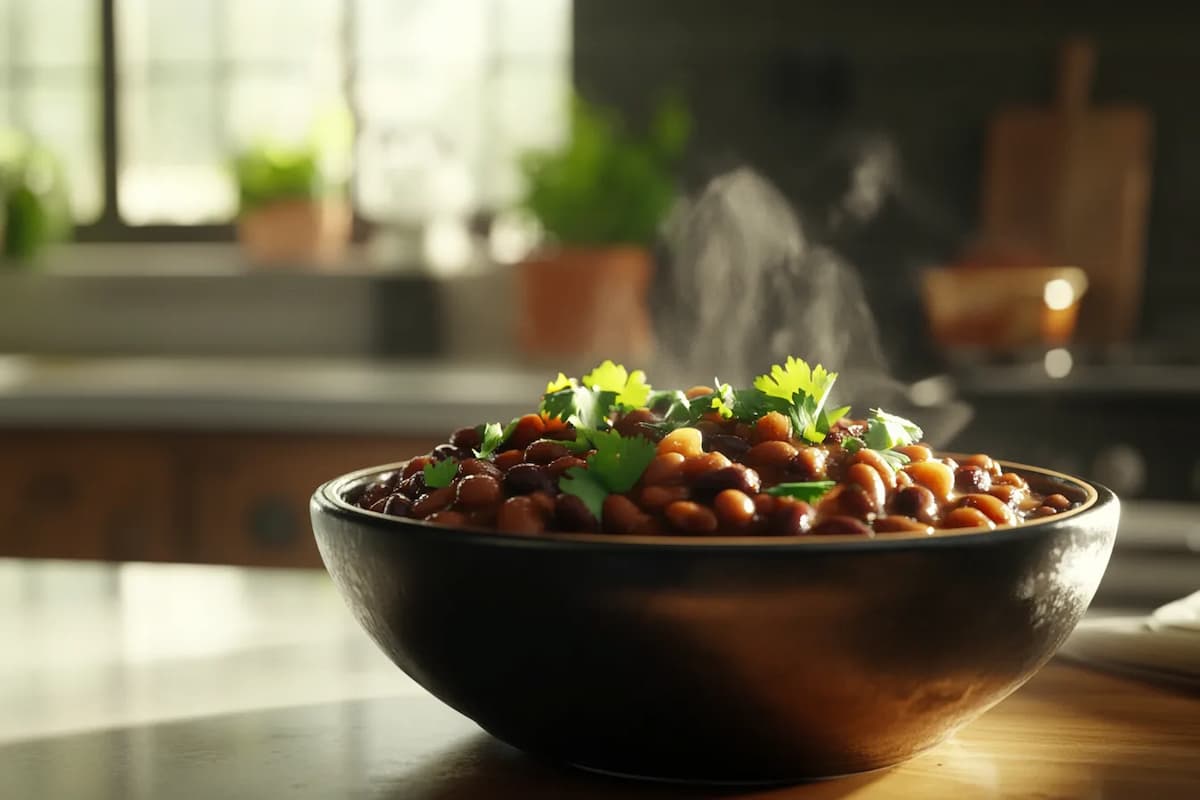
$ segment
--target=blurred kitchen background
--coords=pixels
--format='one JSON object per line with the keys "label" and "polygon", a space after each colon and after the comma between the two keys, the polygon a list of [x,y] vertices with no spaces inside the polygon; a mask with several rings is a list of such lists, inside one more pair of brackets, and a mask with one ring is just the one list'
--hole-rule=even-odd
{"label": "blurred kitchen background", "polygon": [[[352,468],[398,460],[429,448],[455,426],[510,417],[534,404],[547,378],[609,355],[707,383],[714,365],[687,361],[704,331],[681,287],[690,274],[709,296],[737,295],[739,270],[774,271],[765,285],[797,285],[814,259],[837,264],[840,290],[822,324],[850,330],[850,349],[865,347],[856,318],[874,319],[881,349],[863,363],[888,366],[916,417],[942,420],[939,445],[1055,467],[1109,483],[1127,503],[1121,542],[1103,590],[1113,602],[1157,602],[1196,589],[1200,560],[1200,231],[1189,208],[1200,189],[1200,125],[1192,87],[1200,67],[1189,10],[1029,0],[949,12],[946,3],[574,0],[0,0],[0,555],[317,567],[306,502],[316,483]],[[814,323],[818,309],[761,321],[763,337]],[[692,255],[725,251],[730,283]],[[766,346],[745,352],[740,364],[758,370]],[[734,238],[696,244],[717,229]]]}

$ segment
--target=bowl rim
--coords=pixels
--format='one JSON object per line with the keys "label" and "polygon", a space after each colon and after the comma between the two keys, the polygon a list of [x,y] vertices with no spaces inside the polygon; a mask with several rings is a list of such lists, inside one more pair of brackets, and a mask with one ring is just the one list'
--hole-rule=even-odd
{"label": "bowl rim", "polygon": [[787,537],[768,536],[622,535],[598,533],[515,533],[468,527],[456,527],[387,515],[354,506],[343,499],[343,491],[348,485],[370,476],[403,468],[407,460],[352,471],[330,480],[316,489],[311,500],[311,510],[349,522],[420,536],[449,537],[457,541],[472,541],[498,546],[537,547],[560,547],[617,550],[667,549],[738,551],[778,550],[829,551],[954,547],[971,540],[983,545],[1037,536],[1047,528],[1120,501],[1113,492],[1101,484],[1049,469],[1003,460],[996,460],[1009,471],[1032,473],[1070,485],[1086,494],[1081,505],[1064,513],[992,529],[981,527],[943,530],[937,534],[914,533],[890,533],[882,536],[840,535]]}

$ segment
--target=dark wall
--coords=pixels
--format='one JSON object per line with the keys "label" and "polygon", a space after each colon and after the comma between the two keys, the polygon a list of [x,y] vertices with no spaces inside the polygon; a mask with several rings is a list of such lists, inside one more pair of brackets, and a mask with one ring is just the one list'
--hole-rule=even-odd
{"label": "dark wall", "polygon": [[[873,303],[889,333],[890,356],[907,373],[923,348],[913,276],[920,266],[952,258],[972,231],[978,207],[982,141],[988,116],[1000,105],[1051,102],[1058,45],[1072,31],[1093,35],[1100,50],[1093,102],[1136,102],[1153,110],[1157,125],[1143,338],[1200,353],[1193,314],[1200,309],[1200,226],[1194,200],[1200,193],[1200,47],[1195,46],[1199,15],[1188,3],[1129,4],[1014,2],[956,11],[952,4],[872,2],[846,3],[697,0],[575,0],[575,83],[587,98],[618,107],[634,121],[644,118],[661,86],[679,86],[692,107],[697,127],[687,175],[693,185],[729,165],[750,164],[772,179],[802,211],[807,230],[849,256],[865,275]],[[833,224],[829,214],[857,152],[890,143],[899,159],[898,179],[884,207],[866,224]]]}

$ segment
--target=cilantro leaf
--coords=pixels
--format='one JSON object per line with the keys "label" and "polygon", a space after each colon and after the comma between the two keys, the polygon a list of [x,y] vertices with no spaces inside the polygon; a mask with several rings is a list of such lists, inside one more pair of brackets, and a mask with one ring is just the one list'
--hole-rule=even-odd
{"label": "cilantro leaf", "polygon": [[423,471],[426,486],[430,488],[443,488],[450,485],[457,473],[458,463],[456,459],[448,458],[438,462],[424,464]]}
{"label": "cilantro leaf", "polygon": [[656,455],[656,446],[642,436],[622,437],[617,431],[588,431],[585,435],[597,451],[587,458],[587,468],[575,467],[570,469],[560,478],[559,485],[562,492],[579,497],[599,520],[601,516],[604,499],[608,494],[629,492]]}
{"label": "cilantro leaf", "polygon": [[567,377],[564,373],[559,372],[556,379],[547,384],[546,394],[557,392],[559,390],[577,385],[574,379]]}
{"label": "cilantro leaf", "polygon": [[910,462],[910,458],[906,455],[891,449],[877,451],[880,456],[895,470],[899,469]]}
{"label": "cilantro leaf", "polygon": [[587,469],[582,467],[572,467],[566,471],[559,481],[559,485],[562,492],[579,497],[598,520],[602,517],[603,503],[609,492],[606,486],[601,483],[598,477]]}
{"label": "cilantro leaf", "polygon": [[868,429],[863,441],[870,447],[877,450],[886,450],[915,443],[921,439],[923,435],[921,428],[911,421],[878,409],[871,409],[871,415],[868,421]]}
{"label": "cilantro leaf", "polygon": [[611,411],[617,395],[609,391],[599,391],[583,386],[567,386],[544,395],[540,410],[552,418],[562,419],[578,427],[597,428],[608,427],[608,415]]}
{"label": "cilantro leaf", "polygon": [[623,408],[643,408],[650,398],[651,388],[645,379],[645,374],[641,369],[629,373],[624,366],[615,364],[610,360],[606,360],[581,379],[584,387],[601,392],[610,392],[614,394],[614,403]]}
{"label": "cilantro leaf", "polygon": [[518,419],[514,419],[507,426],[501,427],[499,423],[489,423],[482,427],[482,440],[480,448],[475,451],[476,457],[483,459],[490,458],[504,441],[508,439],[517,426]]}
{"label": "cilantro leaf", "polygon": [[623,437],[615,431],[602,432],[598,431],[591,435],[592,442],[597,451],[588,459],[588,469],[596,473],[600,480],[612,493],[622,493],[630,490],[656,455],[656,445],[642,436]]}
{"label": "cilantro leaf", "polygon": [[853,454],[865,447],[864,443],[860,438],[854,437],[846,437],[841,440],[841,445],[844,450]]}
{"label": "cilantro leaf", "polygon": [[813,502],[825,494],[835,486],[837,482],[830,480],[780,483],[763,491],[768,494],[775,496],[786,496],[809,502]]}
{"label": "cilantro leaf", "polygon": [[758,376],[753,383],[753,387],[769,396],[791,401],[798,394],[812,396],[818,409],[824,403],[832,387],[838,376],[837,372],[829,372],[821,365],[812,368],[803,360],[789,356],[784,365],[774,365],[769,374]]}

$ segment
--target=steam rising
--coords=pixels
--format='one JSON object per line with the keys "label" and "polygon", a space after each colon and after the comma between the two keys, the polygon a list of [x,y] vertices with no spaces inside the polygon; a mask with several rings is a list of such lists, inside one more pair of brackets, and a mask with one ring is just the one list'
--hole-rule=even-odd
{"label": "steam rising", "polygon": [[[963,405],[915,409],[905,386],[891,378],[879,341],[879,333],[856,270],[830,250],[809,242],[787,200],[767,181],[749,169],[739,169],[714,179],[691,205],[678,209],[668,232],[670,259],[657,282],[655,311],[661,350],[654,374],[670,377],[672,385],[689,385],[716,377],[741,386],[792,354],[839,371],[834,401],[853,404],[858,415],[877,405],[920,421],[935,444],[955,434],[971,416]],[[857,186],[862,202],[856,210],[865,213],[879,206],[882,187]],[[871,183],[871,177],[890,173],[873,163],[854,176],[859,183]]]}

